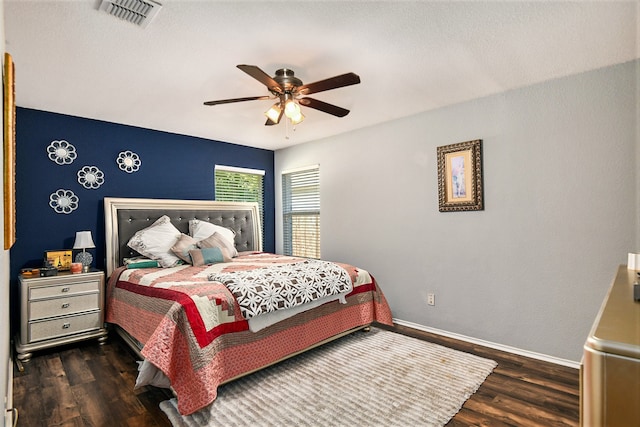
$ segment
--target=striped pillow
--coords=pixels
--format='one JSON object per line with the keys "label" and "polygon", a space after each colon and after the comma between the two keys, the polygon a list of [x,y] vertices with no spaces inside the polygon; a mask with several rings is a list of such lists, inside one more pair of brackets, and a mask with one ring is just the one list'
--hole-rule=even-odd
{"label": "striped pillow", "polygon": [[205,239],[201,240],[197,243],[198,248],[208,248],[217,247],[223,249],[225,249],[230,257],[234,257],[238,255],[238,253],[234,245],[233,241],[230,241],[221,234],[217,232],[215,232]]}
{"label": "striped pillow", "polygon": [[231,261],[231,259],[228,255],[228,252],[224,249],[216,247],[207,248],[191,250],[190,249],[189,253],[193,266],[199,266],[218,263],[227,262]]}

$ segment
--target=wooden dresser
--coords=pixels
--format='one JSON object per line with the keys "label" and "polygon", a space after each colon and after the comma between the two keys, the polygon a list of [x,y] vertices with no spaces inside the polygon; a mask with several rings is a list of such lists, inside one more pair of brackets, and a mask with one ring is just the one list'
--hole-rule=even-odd
{"label": "wooden dresser", "polygon": [[626,265],[621,265],[593,325],[585,344],[581,368],[580,400],[581,412],[580,420],[583,427],[611,426],[640,426],[640,303],[633,300],[633,284],[637,279],[636,271],[627,269]]}

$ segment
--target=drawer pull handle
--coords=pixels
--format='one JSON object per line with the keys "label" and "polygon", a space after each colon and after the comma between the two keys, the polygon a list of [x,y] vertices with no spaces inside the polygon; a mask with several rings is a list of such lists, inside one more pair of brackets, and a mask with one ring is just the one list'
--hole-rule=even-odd
{"label": "drawer pull handle", "polygon": [[64,323],[62,327],[63,329],[67,329],[70,328],[70,323]]}
{"label": "drawer pull handle", "polygon": [[66,303],[62,304],[61,308],[67,308],[71,305],[69,303]]}
{"label": "drawer pull handle", "polygon": [[61,289],[61,293],[62,292],[64,293],[69,291],[70,289],[69,287],[65,287]]}

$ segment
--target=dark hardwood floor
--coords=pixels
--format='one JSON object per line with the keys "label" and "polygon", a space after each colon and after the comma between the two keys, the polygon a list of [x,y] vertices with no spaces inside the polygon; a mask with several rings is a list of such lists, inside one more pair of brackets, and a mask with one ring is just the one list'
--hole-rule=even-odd
{"label": "dark hardwood floor", "polygon": [[157,405],[171,396],[171,392],[149,386],[133,391],[137,374],[136,358],[117,334],[111,333],[106,344],[101,346],[94,340],[34,353],[32,360],[25,364],[23,373],[14,366],[14,407],[18,409],[18,426],[30,427],[58,426],[170,426],[169,421]]}
{"label": "dark hardwood floor", "polygon": [[579,422],[579,370],[533,359],[437,335],[396,325],[395,331],[451,348],[494,360],[499,364],[478,390],[446,426],[489,426],[493,427],[508,426],[577,426]]}
{"label": "dark hardwood floor", "polygon": [[[14,405],[19,411],[18,426],[170,426],[169,421],[157,405],[171,396],[167,391],[151,387],[133,390],[137,373],[137,366],[134,355],[117,335],[111,334],[105,346],[99,346],[95,340],[35,353],[31,361],[25,365],[24,373],[14,367]],[[515,355],[396,325],[392,330],[452,348],[495,360],[499,365],[447,426],[577,426],[579,419],[579,376],[577,370]]]}

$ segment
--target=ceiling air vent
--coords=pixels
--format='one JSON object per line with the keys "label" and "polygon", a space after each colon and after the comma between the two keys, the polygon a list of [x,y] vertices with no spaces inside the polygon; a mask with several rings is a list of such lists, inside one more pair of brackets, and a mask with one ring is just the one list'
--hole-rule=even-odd
{"label": "ceiling air vent", "polygon": [[151,21],[158,13],[162,6],[161,4],[151,0],[102,0],[102,2],[99,9],[123,20],[128,21],[144,28],[148,26]]}

